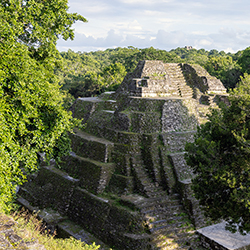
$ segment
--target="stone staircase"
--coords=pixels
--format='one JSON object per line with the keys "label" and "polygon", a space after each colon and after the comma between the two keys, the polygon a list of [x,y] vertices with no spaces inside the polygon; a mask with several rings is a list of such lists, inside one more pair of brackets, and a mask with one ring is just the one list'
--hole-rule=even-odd
{"label": "stone staircase", "polygon": [[193,92],[192,88],[188,86],[182,72],[181,66],[179,64],[175,63],[170,63],[165,65],[166,73],[169,75],[173,90],[174,89],[178,89],[178,95],[182,97],[188,98],[192,98],[193,96]]}
{"label": "stone staircase", "polygon": [[154,197],[146,198],[138,195],[134,195],[122,196],[123,200],[129,203],[132,203],[135,207],[139,209],[141,213],[144,217],[151,237],[151,249],[159,249],[163,250],[176,249],[202,249],[196,244],[197,236],[194,232],[193,226],[183,208],[180,202],[180,198],[178,194],[167,195],[160,192],[155,192]]}
{"label": "stone staircase", "polygon": [[211,108],[219,108],[219,107],[216,102],[216,96],[214,95],[209,95],[209,104]]}
{"label": "stone staircase", "polygon": [[210,109],[218,109],[219,107],[217,103],[218,102],[217,99],[216,95],[208,94],[204,95],[199,95],[199,97],[197,99],[197,110],[199,123],[202,124],[206,122],[207,120],[207,115],[211,113]]}
{"label": "stone staircase", "polygon": [[[123,196],[122,199],[134,203],[134,206],[138,208],[144,217],[150,233],[151,235],[151,245],[152,249],[190,249],[191,244],[194,249],[198,249],[198,245],[194,242],[199,238],[194,232],[194,228],[182,204],[180,195],[176,193],[170,194],[163,190],[161,186],[155,184],[150,177],[150,175],[143,164],[141,157],[138,153],[132,159],[132,168],[136,175],[137,180],[140,184],[140,187],[137,186],[139,193],[143,193],[143,196],[133,195]],[[177,153],[179,154],[183,155],[183,153]]]}
{"label": "stone staircase", "polygon": [[153,181],[150,177],[150,175],[149,170],[147,170],[143,163],[140,155],[138,154],[136,155],[134,155],[131,159],[132,166],[131,166],[134,173],[138,182],[137,186],[139,193],[141,193],[147,197],[150,198],[152,198],[161,194],[165,194],[160,186],[154,182]]}

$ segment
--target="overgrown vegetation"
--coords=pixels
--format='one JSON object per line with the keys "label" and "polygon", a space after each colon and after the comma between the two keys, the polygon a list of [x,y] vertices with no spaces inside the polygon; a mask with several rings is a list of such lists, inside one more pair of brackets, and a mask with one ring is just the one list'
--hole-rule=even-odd
{"label": "overgrown vegetation", "polygon": [[208,216],[214,220],[221,219],[228,221],[228,229],[234,232],[238,230],[242,233],[250,231],[250,202],[249,204],[250,193],[249,189],[250,185],[250,75],[244,74],[236,88],[230,92],[229,100],[230,106],[221,105],[221,109],[213,110],[211,115],[209,115],[207,123],[199,128],[194,143],[189,143],[186,145],[187,157],[186,155],[187,164],[191,166],[196,176],[192,181],[195,196],[199,201]]}
{"label": "overgrown vegetation", "polygon": [[101,247],[94,244],[88,245],[80,240],[75,239],[72,237],[63,239],[61,238],[56,238],[55,235],[48,234],[44,227],[43,223],[34,215],[29,214],[27,211],[20,211],[22,212],[17,212],[13,214],[13,219],[17,222],[13,229],[18,236],[22,238],[26,242],[32,242],[37,241],[41,244],[45,246],[46,249],[53,250],[96,250]]}
{"label": "overgrown vegetation", "polygon": [[60,55],[56,48],[56,41],[60,35],[65,39],[73,39],[74,35],[71,26],[77,20],[86,21],[81,15],[67,13],[67,0],[36,1],[30,0],[1,0],[0,11],[0,124],[0,211],[6,211],[10,210],[16,186],[22,184],[26,179],[26,174],[35,170],[38,166],[38,152],[45,152],[48,159],[52,157],[56,159],[69,150],[70,146],[67,134],[77,123],[63,107],[64,97],[59,88],[58,80],[54,73],[54,69],[60,67]]}

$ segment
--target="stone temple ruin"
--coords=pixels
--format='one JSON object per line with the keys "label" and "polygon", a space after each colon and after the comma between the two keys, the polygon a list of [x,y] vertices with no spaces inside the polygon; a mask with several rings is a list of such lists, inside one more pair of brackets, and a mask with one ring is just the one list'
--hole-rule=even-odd
{"label": "stone temple ruin", "polygon": [[[19,190],[19,202],[31,209],[40,209],[42,217],[47,218],[47,222],[56,226],[59,234],[69,233],[85,240],[82,229],[88,231],[103,242],[116,249],[191,249],[204,249],[195,245],[197,236],[193,231],[204,226],[204,219],[196,201],[193,197],[190,187],[192,172],[184,160],[184,149],[186,142],[192,142],[198,125],[204,123],[210,107],[216,108],[220,101],[226,102],[227,96],[226,90],[219,80],[211,76],[201,67],[197,65],[166,63],[159,61],[141,61],[133,73],[127,74],[117,91],[104,93],[98,97],[82,98],[77,99],[71,109],[73,116],[82,119],[86,126],[81,130],[77,128],[71,136],[73,153],[65,158],[59,169],[52,165],[42,167],[37,175],[32,177],[28,183]],[[45,216],[53,213],[52,217]],[[81,227],[76,228],[74,223]]]}

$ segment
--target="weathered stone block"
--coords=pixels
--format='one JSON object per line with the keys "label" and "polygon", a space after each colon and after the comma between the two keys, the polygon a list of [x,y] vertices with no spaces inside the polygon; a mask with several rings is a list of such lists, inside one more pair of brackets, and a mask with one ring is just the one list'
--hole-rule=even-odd
{"label": "weathered stone block", "polygon": [[136,153],[139,153],[140,151],[140,147],[139,149],[138,145],[132,145],[119,143],[115,143],[114,146],[114,151],[115,151],[126,154],[132,155]]}
{"label": "weathered stone block", "polygon": [[90,193],[86,190],[80,188],[76,188],[72,196],[71,200],[71,204],[68,211],[67,215],[68,215],[70,219],[83,226],[87,230],[97,236],[97,237],[103,235],[104,225],[107,218],[109,214],[111,208],[111,204],[109,200],[96,196]]}
{"label": "weathered stone block", "polygon": [[93,97],[89,98],[78,98],[70,109],[72,112],[74,117],[76,118],[83,119],[83,123],[85,123],[89,118],[96,110],[99,104],[99,103],[103,102],[102,100],[97,97]]}
{"label": "weathered stone block", "polygon": [[124,131],[118,131],[117,140],[117,142],[121,144],[132,145],[138,145],[141,139],[141,135],[137,133]]}
{"label": "weathered stone block", "polygon": [[119,152],[114,151],[112,154],[112,160],[116,165],[114,173],[117,174],[128,176],[130,176],[130,171],[131,173],[129,162],[129,155]]}
{"label": "weathered stone block", "polygon": [[198,115],[196,111],[196,105],[194,100],[190,99],[173,99],[169,100],[166,100],[166,101],[163,108],[161,121],[162,123],[162,132],[185,131],[189,131],[196,130],[198,124],[197,119],[198,121]]}
{"label": "weathered stone block", "polygon": [[57,209],[61,214],[65,214],[69,206],[70,199],[72,195],[74,188],[79,184],[79,180],[73,178],[66,173],[52,166],[48,166],[46,167],[42,167],[37,177],[33,183],[28,183],[25,187],[29,192],[33,194],[36,198],[40,207],[48,207],[53,206],[53,208]]}
{"label": "weathered stone block", "polygon": [[142,112],[161,112],[162,110],[163,104],[164,106],[165,101],[164,99],[150,98],[146,98],[130,97],[131,99],[130,105],[128,109],[128,110]]}
{"label": "weathered stone block", "polygon": [[196,132],[197,131],[187,131],[185,132],[175,132],[163,133],[161,134],[162,142],[169,152],[181,152],[185,150],[185,146],[187,142],[193,142],[194,140],[194,136]]}
{"label": "weathered stone block", "polygon": [[102,193],[108,184],[113,172],[114,172],[115,164],[109,163],[104,163],[76,156],[77,155],[72,154],[72,155],[65,158],[63,163],[61,165],[62,168],[74,176],[80,179],[79,184],[82,188],[88,189],[87,190],[96,194],[98,193]]}
{"label": "weathered stone block", "polygon": [[118,233],[124,232],[135,233],[143,233],[145,230],[145,223],[141,214],[138,212],[131,211],[126,208],[121,206],[121,205],[112,204],[109,214],[106,219],[104,227],[107,232],[111,231],[115,231]]}
{"label": "weathered stone block", "polygon": [[194,194],[191,188],[191,185],[192,183],[190,179],[186,179],[188,180],[179,181],[178,184],[179,191],[182,198],[182,202],[184,206],[185,209],[189,215],[189,217],[192,221],[196,228],[200,228],[205,226],[206,219],[205,218],[204,213],[201,209],[199,205],[199,201],[194,197]]}
{"label": "weathered stone block", "polygon": [[97,161],[106,162],[106,163],[110,161],[111,154],[113,147],[114,144],[111,142],[102,138],[99,138],[95,136],[88,134],[77,129],[74,129],[74,133],[70,135],[72,142],[72,150],[79,156],[89,158]]}
{"label": "weathered stone block", "polygon": [[105,128],[110,128],[112,127],[111,120],[114,115],[113,113],[107,112],[101,110],[93,113],[91,115],[87,121],[85,131],[88,133],[90,133],[96,136],[104,137],[105,139]]}
{"label": "weathered stone block", "polygon": [[169,154],[169,157],[171,161],[175,171],[177,178],[178,181],[180,181],[188,179],[192,179],[194,175],[193,174],[192,170],[187,164],[184,158],[185,152],[181,152],[179,153]]}
{"label": "weathered stone block", "polygon": [[107,192],[111,192],[112,193],[122,195],[120,194],[132,193],[133,191],[133,177],[129,176],[126,176],[117,174],[113,174],[111,178],[107,188],[106,189]]}
{"label": "weathered stone block", "polygon": [[151,239],[150,235],[146,233],[140,234],[136,234],[124,233],[122,239],[122,244],[117,244],[120,248],[121,249],[129,249],[127,250],[136,249],[143,249],[148,250],[146,249],[151,249],[150,240]]}
{"label": "weathered stone block", "polygon": [[161,173],[162,185],[166,187],[167,190],[171,193],[175,190],[176,184],[176,179],[174,175],[173,167],[169,159],[168,154],[168,153],[165,147],[160,147],[160,155]]}
{"label": "weathered stone block", "polygon": [[117,130],[124,131],[129,131],[129,129],[131,122],[129,116],[126,112],[117,112],[119,111],[115,112],[112,118],[112,128]]}
{"label": "weathered stone block", "polygon": [[210,226],[197,230],[197,231],[201,237],[201,240],[202,246],[208,248],[206,249],[227,250],[249,250],[250,248],[250,234],[245,235],[241,235],[239,232],[233,233],[229,231],[225,230],[226,222],[221,223]]}
{"label": "weathered stone block", "polygon": [[129,128],[131,132],[140,133],[152,133],[159,132],[161,129],[161,113],[159,112],[149,112],[145,113],[141,112],[132,112],[130,115],[131,119],[131,123],[130,128]]}

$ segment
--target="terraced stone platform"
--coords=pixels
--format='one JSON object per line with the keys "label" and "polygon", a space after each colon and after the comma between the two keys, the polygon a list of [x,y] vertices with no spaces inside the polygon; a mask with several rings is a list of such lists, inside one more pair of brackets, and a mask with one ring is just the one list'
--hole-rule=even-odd
{"label": "terraced stone platform", "polygon": [[34,206],[44,209],[52,208],[68,219],[90,232],[107,244],[118,249],[203,249],[197,242],[196,228],[200,228],[204,223],[204,219],[196,201],[193,197],[190,187],[190,180],[193,174],[186,164],[184,158],[186,142],[192,142],[198,125],[204,122],[211,106],[215,106],[222,100],[226,100],[226,91],[221,82],[197,66],[182,64],[165,64],[159,61],[140,61],[134,72],[128,74],[116,92],[105,93],[98,97],[84,98],[78,98],[71,108],[74,117],[81,118],[86,125],[83,130],[76,129],[71,136],[73,153],[65,158],[58,171],[57,166],[44,166],[34,179],[21,188],[19,194]]}

